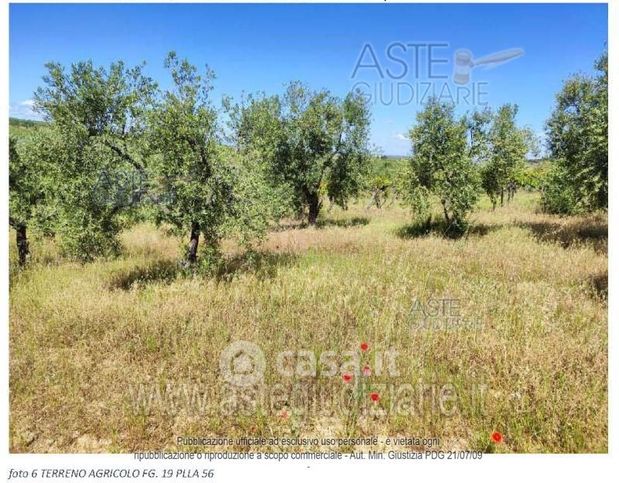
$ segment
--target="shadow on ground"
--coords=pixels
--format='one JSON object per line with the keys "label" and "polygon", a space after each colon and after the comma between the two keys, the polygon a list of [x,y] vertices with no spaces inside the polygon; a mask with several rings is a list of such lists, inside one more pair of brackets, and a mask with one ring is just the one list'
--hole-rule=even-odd
{"label": "shadow on ground", "polygon": [[[345,228],[369,225],[370,217],[351,217],[353,218],[335,219],[319,219],[315,226],[320,229],[332,227],[340,227]],[[308,228],[310,225],[305,220],[291,220],[281,223],[272,230],[278,232],[283,231]]]}
{"label": "shadow on ground", "polygon": [[223,259],[213,272],[218,281],[230,281],[236,276],[245,273],[253,273],[257,278],[261,279],[272,278],[276,275],[279,268],[293,265],[298,257],[291,253],[281,253],[261,251],[250,251]]}
{"label": "shadow on ground", "polygon": [[182,268],[178,262],[173,260],[158,260],[143,266],[133,267],[127,270],[121,270],[113,273],[109,280],[108,284],[109,288],[114,289],[128,290],[135,286],[139,286],[154,283],[171,283],[178,275],[181,272]]}
{"label": "shadow on ground", "polygon": [[423,237],[432,235],[450,239],[456,239],[467,238],[470,236],[484,236],[501,228],[503,225],[492,224],[473,223],[463,229],[453,224],[448,224],[443,220],[435,220],[428,222],[417,222],[405,225],[396,230],[396,235],[403,239],[409,239]]}
{"label": "shadow on ground", "polygon": [[370,220],[368,217],[351,217],[353,218],[337,219],[323,219],[317,221],[317,228],[340,227],[346,228],[350,227],[363,226],[369,224]]}
{"label": "shadow on ground", "polygon": [[113,289],[128,290],[135,288],[157,283],[168,284],[181,277],[196,277],[213,278],[219,281],[231,281],[235,276],[246,273],[252,273],[260,279],[272,278],[276,275],[279,267],[291,265],[297,259],[295,255],[286,253],[257,252],[253,251],[224,257],[211,267],[188,267],[180,261],[174,260],[159,260],[143,266],[132,267],[128,270],[121,270],[113,273],[108,282],[108,288]]}
{"label": "shadow on ground", "polygon": [[590,279],[590,283],[592,288],[595,295],[607,301],[608,295],[608,272],[604,272],[593,276]]}
{"label": "shadow on ground", "polygon": [[565,223],[551,222],[527,222],[521,223],[517,226],[530,230],[537,240],[547,242],[559,243],[564,249],[576,245],[587,245],[592,246],[595,251],[599,253],[608,253],[608,225],[606,221],[594,220],[588,220],[566,221]]}

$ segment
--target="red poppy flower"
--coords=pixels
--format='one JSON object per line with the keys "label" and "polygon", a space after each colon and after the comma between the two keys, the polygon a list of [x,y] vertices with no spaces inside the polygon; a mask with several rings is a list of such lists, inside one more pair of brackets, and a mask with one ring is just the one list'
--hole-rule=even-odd
{"label": "red poppy flower", "polygon": [[352,379],[352,375],[347,373],[344,373],[342,377],[343,381],[346,383],[350,382]]}
{"label": "red poppy flower", "polygon": [[365,352],[366,351],[368,350],[369,346],[366,342],[362,342],[360,346],[361,350]]}
{"label": "red poppy flower", "polygon": [[501,443],[503,440],[503,435],[499,432],[496,431],[492,433],[491,438],[494,443]]}
{"label": "red poppy flower", "polygon": [[372,372],[370,367],[366,365],[362,370],[362,372],[363,376],[368,377],[370,376]]}
{"label": "red poppy flower", "polygon": [[380,398],[379,394],[375,392],[371,392],[373,393],[370,393],[370,399],[374,402],[378,402]]}

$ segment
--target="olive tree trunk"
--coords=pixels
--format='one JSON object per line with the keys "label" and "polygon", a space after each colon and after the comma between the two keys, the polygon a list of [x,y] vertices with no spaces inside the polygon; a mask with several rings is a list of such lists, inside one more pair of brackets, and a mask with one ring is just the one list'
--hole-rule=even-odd
{"label": "olive tree trunk", "polygon": [[200,230],[199,224],[197,222],[193,222],[191,226],[190,240],[187,251],[187,260],[190,264],[194,264],[197,260],[197,253],[199,244]]}
{"label": "olive tree trunk", "polygon": [[29,253],[29,243],[27,237],[27,228],[25,224],[19,224],[15,227],[16,231],[16,243],[18,251],[18,261],[20,266],[24,266],[26,264]]}
{"label": "olive tree trunk", "polygon": [[319,196],[317,192],[308,194],[308,203],[309,207],[308,220],[309,225],[316,225],[317,220],[319,213],[321,205]]}

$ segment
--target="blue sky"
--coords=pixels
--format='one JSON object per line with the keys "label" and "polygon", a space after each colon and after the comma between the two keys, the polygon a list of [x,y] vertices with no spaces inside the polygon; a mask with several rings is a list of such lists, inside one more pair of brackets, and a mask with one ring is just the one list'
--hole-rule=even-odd
{"label": "blue sky", "polygon": [[[540,5],[528,4],[429,5],[383,4],[345,5],[291,5],[110,4],[62,5],[10,4],[10,115],[30,118],[32,93],[41,83],[45,63],[53,60],[65,64],[86,59],[105,65],[119,58],[132,65],[146,60],[148,73],[165,87],[169,81],[162,65],[166,52],[173,50],[200,66],[207,64],[217,72],[213,101],[219,106],[222,94],[238,97],[244,92],[280,93],[287,81],[301,80],[314,88],[327,88],[341,97],[355,86],[372,96],[372,142],[386,154],[407,154],[410,146],[405,136],[430,87],[457,103],[459,113],[483,104],[495,107],[508,101],[520,105],[519,122],[541,134],[562,81],[572,73],[593,71],[592,65],[607,43],[607,6],[603,4]],[[470,82],[457,91],[452,81],[454,51],[463,48],[471,50],[474,59],[508,49],[523,49],[525,55],[493,68],[473,67]],[[363,51],[362,67],[352,76]],[[429,55],[429,44],[437,44]],[[391,59],[386,52],[391,44]]]}

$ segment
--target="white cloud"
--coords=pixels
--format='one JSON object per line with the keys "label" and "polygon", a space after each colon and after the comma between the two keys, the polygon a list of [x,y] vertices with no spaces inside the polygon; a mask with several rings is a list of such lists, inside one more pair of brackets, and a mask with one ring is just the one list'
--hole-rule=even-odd
{"label": "white cloud", "polygon": [[394,135],[394,138],[399,140],[402,141],[408,141],[408,137],[405,135],[401,133],[398,133]]}
{"label": "white cloud", "polygon": [[9,108],[9,116],[16,118],[34,120],[41,120],[42,116],[38,113],[34,111],[34,99],[27,99],[22,101],[10,103]]}

